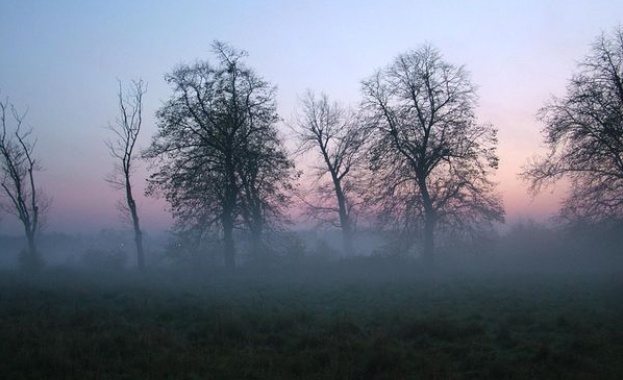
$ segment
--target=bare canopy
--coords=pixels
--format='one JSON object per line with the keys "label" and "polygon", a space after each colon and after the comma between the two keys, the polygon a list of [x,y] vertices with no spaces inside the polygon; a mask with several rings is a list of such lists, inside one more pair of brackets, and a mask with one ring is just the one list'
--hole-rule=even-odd
{"label": "bare canopy", "polygon": [[[354,211],[356,203],[353,191],[356,184],[356,168],[363,158],[363,149],[365,137],[364,129],[357,122],[357,117],[353,111],[329,100],[328,96],[324,93],[318,98],[309,90],[300,102],[302,110],[297,116],[294,129],[300,143],[299,151],[317,153],[322,163],[317,166],[315,175],[318,185],[315,190],[319,202],[311,202],[306,200],[309,210],[313,217],[337,225],[342,231],[344,253],[348,255],[353,254],[353,245],[352,236],[355,222],[354,217]],[[328,176],[330,181],[322,182]]]}
{"label": "bare canopy", "polygon": [[275,89],[244,64],[246,53],[216,41],[212,46],[218,63],[214,65],[204,60],[191,66],[181,65],[165,78],[173,89],[173,94],[158,112],[158,131],[145,155],[158,160],[158,170],[150,178],[149,192],[164,195],[170,205],[179,228],[195,228],[203,231],[212,230],[221,235],[223,257],[226,268],[234,269],[236,250],[234,232],[236,228],[245,227],[250,231],[256,251],[264,251],[260,245],[261,236],[270,217],[280,215],[279,209],[288,199],[284,192],[287,187],[293,165],[284,151],[275,126],[278,120],[275,101]]}
{"label": "bare canopy", "polygon": [[41,169],[38,161],[33,155],[36,141],[33,141],[32,130],[24,127],[24,121],[26,113],[19,113],[9,101],[0,101],[0,116],[2,130],[0,132],[0,185],[3,191],[3,196],[0,200],[0,205],[4,211],[17,217],[23,226],[28,246],[20,255],[20,264],[23,269],[30,272],[38,270],[43,264],[43,260],[37,246],[37,238],[42,226],[42,219],[48,209],[50,202],[36,185],[36,179],[35,172]]}
{"label": "bare canopy", "polygon": [[477,99],[474,87],[466,70],[446,62],[438,50],[430,46],[399,55],[392,63],[363,82],[364,106],[373,131],[369,154],[372,177],[372,200],[377,204],[386,223],[399,224],[408,237],[423,236],[423,259],[432,265],[435,248],[435,232],[440,225],[464,229],[476,227],[503,220],[503,209],[499,198],[494,191],[494,184],[489,177],[498,167],[496,129],[489,125],[478,123],[475,114]]}
{"label": "bare canopy", "polygon": [[106,142],[112,156],[117,160],[114,171],[107,179],[114,187],[124,190],[125,195],[125,201],[119,203],[124,216],[129,216],[133,227],[136,250],[137,267],[141,270],[145,270],[145,257],[143,245],[143,239],[137,207],[133,192],[131,179],[135,158],[135,147],[142,125],[142,99],[147,87],[142,80],[132,81],[131,87],[125,95],[122,86],[119,81],[118,101],[119,115],[114,124],[109,124],[109,128],[114,134],[114,138]]}
{"label": "bare canopy", "polygon": [[548,150],[546,156],[538,157],[529,162],[521,175],[529,184],[534,194],[564,177],[570,180],[571,188],[560,215],[567,221],[582,219],[594,221],[623,217],[623,29],[619,28],[610,34],[603,34],[596,39],[589,54],[579,65],[578,70],[568,83],[566,96],[553,98],[539,111],[539,119],[544,123],[543,134]]}

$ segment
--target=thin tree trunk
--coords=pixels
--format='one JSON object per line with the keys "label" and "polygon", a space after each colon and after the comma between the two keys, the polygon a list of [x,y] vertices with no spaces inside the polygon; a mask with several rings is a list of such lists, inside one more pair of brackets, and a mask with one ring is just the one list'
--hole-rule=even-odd
{"label": "thin tree trunk", "polygon": [[346,256],[352,256],[354,253],[353,241],[352,230],[349,224],[346,228],[342,228],[342,230],[343,248]]}
{"label": "thin tree trunk", "polygon": [[136,206],[132,199],[130,209],[132,218],[134,233],[134,237],[136,249],[136,254],[137,266],[140,271],[145,271],[145,257],[143,245],[143,236],[142,232],[140,228],[139,219],[137,211]]}
{"label": "thin tree trunk", "polygon": [[30,273],[34,273],[39,271],[42,268],[43,264],[37,248],[36,241],[35,233],[28,228],[26,228],[26,235],[28,247],[22,259],[21,265],[23,270]]}
{"label": "thin tree trunk", "polygon": [[342,232],[343,248],[345,256],[352,256],[353,252],[352,229],[350,218],[348,214],[346,198],[342,189],[340,180],[337,176],[337,174],[332,172],[332,177],[337,198],[338,204],[340,223],[341,228]]}
{"label": "thin tree trunk", "polygon": [[128,207],[131,215],[134,233],[134,237],[136,249],[136,254],[137,266],[140,272],[145,270],[145,259],[143,245],[142,232],[140,228],[139,218],[137,209],[135,201],[132,194],[131,186],[130,181],[129,174],[127,171],[125,174],[126,195]]}
{"label": "thin tree trunk", "polygon": [[418,182],[422,196],[424,211],[424,225],[423,248],[423,252],[422,256],[425,266],[430,269],[433,269],[435,258],[435,231],[437,219],[436,211],[433,205],[426,183],[426,179],[424,178]]}
{"label": "thin tree trunk", "polygon": [[135,241],[137,252],[137,266],[140,271],[144,271],[146,267],[145,261],[145,257],[143,245],[143,234],[139,226],[138,221],[138,217],[135,221]]}
{"label": "thin tree trunk", "polygon": [[262,238],[264,230],[264,216],[262,213],[261,202],[257,193],[250,188],[248,190],[251,195],[248,203],[251,210],[249,210],[251,217],[249,225],[251,236],[251,242],[253,251],[259,261],[267,261],[267,250],[263,243]]}
{"label": "thin tree trunk", "polygon": [[226,269],[231,270],[231,271],[235,270],[235,246],[233,238],[233,219],[230,211],[225,211],[223,214],[222,221],[224,237],[223,236],[224,246],[224,260]]}
{"label": "thin tree trunk", "polygon": [[430,269],[434,268],[435,258],[435,237],[436,217],[435,213],[432,209],[425,212],[424,230],[423,245],[423,260],[425,265]]}
{"label": "thin tree trunk", "polygon": [[346,208],[345,200],[343,195],[338,197],[340,222],[342,231],[343,247],[345,256],[352,256],[354,252],[353,252],[352,229],[350,221]]}

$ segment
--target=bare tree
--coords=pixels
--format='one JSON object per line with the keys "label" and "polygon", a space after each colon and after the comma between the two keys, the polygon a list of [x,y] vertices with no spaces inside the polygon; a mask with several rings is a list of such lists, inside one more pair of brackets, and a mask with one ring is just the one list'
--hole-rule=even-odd
{"label": "bare tree", "polygon": [[593,44],[591,52],[579,65],[579,70],[570,80],[565,97],[551,99],[539,112],[538,117],[545,125],[542,132],[549,152],[544,156],[535,158],[527,164],[520,176],[530,183],[530,189],[534,194],[564,177],[570,180],[570,191],[561,211],[562,219],[569,221],[584,219],[595,222],[611,218],[623,218],[623,29],[619,27],[611,35],[603,34]]}
{"label": "bare tree", "polygon": [[[49,199],[45,198],[41,190],[36,187],[35,172],[42,168],[33,155],[36,143],[32,137],[32,129],[24,129],[24,122],[26,112],[20,114],[8,100],[0,103],[0,113],[2,128],[0,136],[0,152],[1,186],[3,190],[4,196],[0,205],[4,211],[17,217],[23,226],[28,246],[22,253],[20,258],[22,269],[31,272],[38,271],[43,265],[43,260],[37,246],[37,237],[42,227],[42,219],[50,204]],[[15,126],[10,127],[11,118]]]}
{"label": "bare tree", "polygon": [[[355,196],[351,192],[355,184],[354,174],[356,165],[359,161],[364,141],[365,133],[358,123],[354,112],[341,106],[337,103],[331,103],[327,95],[323,94],[318,98],[309,90],[301,100],[301,114],[296,116],[296,122],[294,128],[299,140],[301,152],[316,152],[320,157],[323,163],[318,166],[315,175],[319,183],[328,175],[330,182],[321,184],[315,189],[319,199],[328,200],[334,200],[320,204],[305,201],[314,217],[324,219],[329,213],[329,220],[340,228],[342,232],[344,254],[349,255],[353,254],[353,241]],[[337,215],[337,224],[335,219],[334,215]]]}
{"label": "bare tree", "polygon": [[288,181],[291,165],[282,150],[275,128],[278,119],[275,102],[275,88],[259,77],[242,62],[247,53],[216,41],[212,48],[218,59],[218,65],[212,65],[208,62],[199,62],[192,66],[182,65],[165,77],[175,92],[172,97],[158,112],[159,130],[145,156],[159,160],[160,167],[150,178],[149,193],[164,195],[170,205],[178,226],[185,228],[213,229],[222,234],[224,261],[227,269],[235,269],[235,252],[234,229],[250,227],[259,235],[263,231],[270,206],[274,212],[285,198],[280,194],[281,184]]}
{"label": "bare tree", "polygon": [[499,198],[494,192],[494,184],[488,177],[498,166],[496,130],[492,126],[477,123],[474,111],[477,105],[476,94],[465,69],[445,62],[437,50],[428,45],[420,49],[399,55],[392,64],[363,82],[364,107],[369,114],[369,123],[374,129],[369,155],[373,181],[370,189],[386,221],[398,221],[409,235],[416,236],[421,229],[423,240],[423,258],[429,265],[433,264],[435,245],[435,232],[438,225],[464,228],[503,220],[503,210]]}
{"label": "bare tree", "polygon": [[136,250],[137,266],[142,272],[145,268],[145,258],[142,232],[136,202],[133,194],[131,178],[134,166],[134,150],[142,125],[142,99],[148,86],[141,80],[133,80],[129,90],[124,94],[121,82],[119,82],[118,102],[119,114],[114,124],[109,124],[108,129],[114,133],[115,137],[111,140],[107,141],[106,144],[111,154],[116,160],[114,172],[106,180],[116,188],[124,190],[126,199],[120,204],[124,216],[129,216],[133,227]]}

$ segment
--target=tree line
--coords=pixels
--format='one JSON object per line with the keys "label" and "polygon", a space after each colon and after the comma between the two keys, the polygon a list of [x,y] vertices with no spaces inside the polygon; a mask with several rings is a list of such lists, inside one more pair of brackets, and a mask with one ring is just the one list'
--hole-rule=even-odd
{"label": "tree line", "polygon": [[[136,159],[148,159],[155,169],[147,180],[147,195],[165,198],[174,218],[176,231],[193,240],[214,239],[226,268],[234,270],[237,260],[237,230],[248,233],[252,255],[260,261],[270,253],[270,242],[266,241],[266,232],[287,224],[288,210],[297,199],[304,202],[308,216],[341,229],[344,254],[353,254],[353,235],[360,217],[394,233],[398,250],[417,249],[426,265],[434,267],[436,243],[444,233],[478,236],[504,221],[504,208],[492,177],[498,167],[497,127],[477,120],[478,96],[466,67],[447,62],[440,51],[429,44],[399,55],[387,65],[361,81],[361,98],[356,107],[349,107],[309,90],[301,97],[295,117],[287,123],[298,144],[295,153],[286,148],[276,104],[276,88],[246,64],[247,53],[222,42],[212,44],[213,59],[177,67],[164,76],[173,93],[156,112],[157,130],[148,148],[137,153],[136,142],[142,126],[142,101],[148,86],[141,80],[133,81],[126,90],[119,82],[118,117],[109,127],[112,138],[106,143],[115,162],[114,172],[105,179],[125,194],[119,205],[134,229],[137,268],[146,268],[139,215],[132,187],[132,170]],[[520,175],[534,194],[562,178],[569,178],[572,187],[557,218],[566,223],[598,223],[623,217],[623,29],[619,28],[599,36],[569,82],[565,96],[551,98],[538,113],[548,153],[528,161]],[[16,215],[23,225],[28,244],[21,254],[23,269],[34,272],[44,263],[35,241],[50,201],[36,184],[36,171],[41,167],[33,152],[37,141],[23,125],[24,116],[7,99],[1,102],[0,161],[3,211]],[[304,173],[295,166],[297,155],[315,156],[313,171]],[[303,175],[313,180],[311,188],[302,192],[296,184]]]}

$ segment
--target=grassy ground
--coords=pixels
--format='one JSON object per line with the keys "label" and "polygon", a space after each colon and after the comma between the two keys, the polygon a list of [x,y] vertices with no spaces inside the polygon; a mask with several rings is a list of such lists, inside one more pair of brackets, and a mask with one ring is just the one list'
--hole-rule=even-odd
{"label": "grassy ground", "polygon": [[196,278],[155,273],[141,276],[131,273],[119,278],[53,269],[35,278],[25,278],[9,272],[0,273],[0,378],[5,379],[549,379],[623,379],[623,278],[615,274],[589,275],[493,274],[422,277],[406,265],[396,265],[397,271],[383,272],[380,265],[365,265],[346,272],[345,265],[334,264],[314,270],[287,268],[212,275]]}

